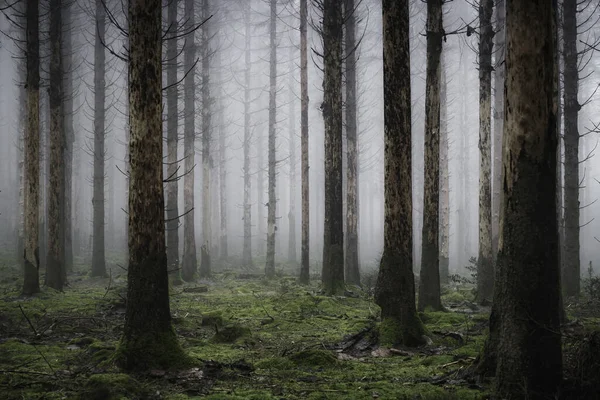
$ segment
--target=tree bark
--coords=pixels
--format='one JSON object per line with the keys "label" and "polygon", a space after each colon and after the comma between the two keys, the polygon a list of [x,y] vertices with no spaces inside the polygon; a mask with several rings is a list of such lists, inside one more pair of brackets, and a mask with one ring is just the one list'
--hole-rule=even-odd
{"label": "tree bark", "polygon": [[62,291],[64,284],[64,233],[65,221],[64,217],[65,195],[65,165],[64,161],[65,139],[62,102],[63,96],[62,39],[62,23],[61,19],[62,7],[62,0],[51,0],[49,4],[50,28],[49,35],[50,47],[49,94],[50,116],[50,176],[48,188],[47,264],[46,277],[46,284],[51,288]]}
{"label": "tree bark", "polygon": [[265,273],[268,278],[272,278],[275,274],[275,263],[276,205],[277,201],[276,196],[276,151],[275,147],[276,143],[276,113],[277,69],[276,21],[278,17],[277,14],[277,0],[270,0],[270,70],[269,77],[270,83],[269,88],[269,106],[268,161],[268,202],[267,209],[268,213],[267,222],[267,247]]}
{"label": "tree bark", "polygon": [[358,173],[357,131],[356,68],[356,29],[355,0],[345,0],[345,45],[346,109],[345,115],[346,119],[347,157],[347,169],[346,188],[347,192],[346,205],[346,248],[345,279],[346,283],[360,286],[360,273],[358,253],[358,195],[357,191]]}
{"label": "tree bark", "polygon": [[244,9],[245,37],[245,44],[244,55],[245,59],[244,84],[244,135],[243,146],[244,160],[243,165],[244,187],[244,205],[243,203],[244,235],[242,261],[243,268],[247,270],[253,268],[252,253],[252,215],[251,192],[250,150],[251,138],[251,114],[250,110],[251,106],[250,90],[251,80],[251,17],[250,19],[251,6],[250,1],[246,1]]}
{"label": "tree bark", "polygon": [[300,283],[305,284],[309,284],[309,172],[308,143],[308,85],[307,62],[307,22],[308,8],[307,0],[300,0],[300,56],[301,60],[300,65],[301,103],[301,180],[302,203],[301,206],[302,210],[301,257]]}
{"label": "tree bark", "polygon": [[556,214],[556,152],[557,146],[554,59],[552,0],[508,0],[507,5],[507,20],[506,86],[504,140],[504,199],[501,217],[497,281],[494,299],[497,321],[492,325],[498,335],[496,392],[499,398],[517,398],[540,399],[554,398],[560,385],[562,369],[559,311],[560,295],[560,273],[557,254],[558,236]]}
{"label": "tree bark", "polygon": [[423,337],[424,329],[415,309],[415,292],[413,271],[412,222],[411,128],[410,50],[409,45],[409,0],[383,0],[382,5],[384,96],[385,184],[384,188],[385,204],[384,237],[384,248],[375,290],[375,301],[381,307],[382,317],[382,325],[380,329],[380,343],[385,344],[401,344],[409,346],[416,346],[424,343]]}
{"label": "tree bark", "polygon": [[169,300],[164,218],[164,198],[162,152],[162,123],[161,6],[161,0],[130,0],[129,5],[129,21],[130,61],[129,65],[130,141],[130,166],[131,170],[129,194],[129,258],[127,304],[123,334],[116,359],[118,365],[127,370],[147,370],[153,368],[166,368],[184,358],[171,324]]}
{"label": "tree bark", "polygon": [[323,36],[324,76],[323,81],[324,99],[321,107],[325,124],[325,212],[324,235],[324,254],[322,276],[322,280],[324,291],[331,295],[343,292],[344,286],[343,209],[342,172],[342,33],[342,24],[343,18],[341,6],[334,0],[323,0],[323,21],[322,28]]}
{"label": "tree bark", "polygon": [[296,95],[294,92],[294,86],[296,81],[294,64],[295,64],[294,56],[295,47],[290,45],[289,56],[289,68],[288,77],[289,81],[288,85],[289,97],[289,155],[290,159],[289,182],[289,207],[288,218],[289,222],[288,243],[288,261],[296,266],[297,260],[296,229],[296,190],[297,186],[296,169],[296,114]]}
{"label": "tree bark", "polygon": [[63,40],[64,44],[63,53],[64,88],[63,99],[64,127],[66,140],[65,147],[65,212],[64,264],[63,273],[66,282],[66,272],[73,272],[73,240],[72,236],[73,226],[73,148],[75,138],[74,135],[73,118],[74,112],[73,101],[74,95],[73,86],[74,66],[72,62],[73,54],[72,38],[73,34],[72,10],[73,2],[66,2],[63,7]]}
{"label": "tree bark", "polygon": [[424,171],[424,196],[421,264],[418,309],[423,310],[429,308],[433,310],[441,310],[439,263],[439,199],[440,127],[440,84],[442,43],[443,37],[442,11],[443,5],[442,0],[429,0],[427,4],[427,57],[426,80],[425,137],[424,146],[425,150]]}
{"label": "tree bark", "polygon": [[504,116],[504,92],[505,70],[505,0],[496,0],[495,5],[496,25],[494,37],[495,41],[495,52],[494,80],[493,141],[492,192],[492,255],[495,263],[498,248],[499,220],[502,197],[502,140]]}
{"label": "tree bark", "polygon": [[40,129],[39,124],[40,100],[39,87],[40,83],[39,62],[39,0],[27,0],[25,7],[26,17],[26,85],[27,98],[26,103],[27,120],[25,129],[24,154],[25,160],[24,183],[25,187],[24,200],[24,246],[23,263],[24,279],[22,293],[27,296],[40,292],[39,279],[39,220],[40,198]]}
{"label": "tree bark", "polygon": [[[211,254],[212,246],[211,209],[211,171],[212,167],[211,150],[211,125],[212,99],[210,93],[210,59],[211,55],[210,44],[210,33],[209,29],[212,22],[209,20],[203,23],[201,30],[202,38],[202,42],[201,46],[202,50],[201,60],[202,76],[201,94],[202,98],[202,154],[203,176],[203,207],[202,211],[203,227],[203,244],[201,250],[201,262],[199,274],[201,278],[211,277],[212,270]],[[202,12],[203,20],[206,20],[210,15],[210,5],[209,0],[202,0]]]}
{"label": "tree bark", "polygon": [[492,62],[491,64],[494,31],[492,25],[493,0],[479,0],[479,19],[480,23],[479,42],[479,147],[480,154],[479,187],[479,246],[477,270],[477,299],[480,304],[488,303],[493,299],[494,273],[492,247],[491,160],[491,84]]}
{"label": "tree bark", "polygon": [[104,45],[105,41],[106,21],[104,2],[100,0],[96,0],[96,28],[94,64],[94,149],[93,196],[92,200],[93,210],[93,225],[92,276],[106,276],[105,243],[105,195],[104,191],[105,185],[105,101],[105,50]]}
{"label": "tree bark", "polygon": [[[225,262],[228,258],[228,247],[227,208],[228,204],[227,199],[227,154],[226,137],[227,131],[225,125],[225,108],[223,104],[223,90],[219,88],[218,100],[218,118],[219,140],[219,179],[220,221],[220,258]],[[219,79],[219,87],[224,84],[221,71],[222,67],[222,53],[220,50],[216,56],[216,69]]]}
{"label": "tree bark", "polygon": [[564,168],[564,223],[565,227],[564,248],[564,267],[562,273],[562,279],[563,289],[566,296],[578,296],[580,292],[580,212],[579,189],[580,182],[579,171],[579,146],[578,113],[581,107],[578,101],[578,88],[579,82],[577,40],[577,0],[564,0],[562,6],[563,10],[564,70],[564,149],[565,153]]}
{"label": "tree bark", "polygon": [[[195,232],[194,189],[195,171],[195,92],[196,88],[195,81],[195,59],[196,55],[195,46],[195,32],[191,31],[186,38],[187,44],[184,50],[184,68],[187,74],[184,81],[184,142],[185,164],[184,191],[184,207],[186,213],[184,217],[184,244],[182,266],[182,280],[189,282],[195,279],[197,272],[197,258]],[[184,5],[187,18],[187,29],[193,30],[195,22],[194,0],[185,0]]]}
{"label": "tree bark", "polygon": [[166,195],[167,203],[166,210],[167,262],[170,278],[173,284],[181,284],[181,279],[179,269],[179,220],[178,197],[178,121],[177,54],[177,39],[173,38],[178,33],[178,21],[177,14],[178,0],[170,0],[168,4],[168,15],[169,39],[165,42],[166,46],[167,69],[166,73],[167,77],[166,103],[167,109],[167,170]]}
{"label": "tree bark", "polygon": [[447,285],[449,278],[449,253],[450,231],[450,197],[449,174],[449,164],[448,111],[447,76],[445,57],[445,53],[442,49],[440,64],[441,72],[440,99],[441,103],[440,116],[440,217],[439,227],[440,231],[439,237],[440,243],[439,265],[440,275],[440,282]]}

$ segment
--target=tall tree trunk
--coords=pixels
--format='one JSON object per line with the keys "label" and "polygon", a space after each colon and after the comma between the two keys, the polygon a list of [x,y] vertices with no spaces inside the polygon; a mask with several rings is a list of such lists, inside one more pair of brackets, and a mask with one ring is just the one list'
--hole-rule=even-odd
{"label": "tall tree trunk", "polygon": [[277,73],[277,46],[276,42],[277,0],[270,0],[270,74],[269,78],[270,82],[269,97],[268,156],[268,204],[267,209],[268,213],[267,222],[267,253],[265,270],[266,276],[270,278],[274,276],[275,272],[275,245],[276,223],[276,161],[276,115]]}
{"label": "tall tree trunk", "polygon": [[436,310],[441,310],[439,263],[439,199],[440,121],[440,78],[441,68],[440,64],[443,35],[442,12],[443,0],[429,0],[427,4],[427,56],[426,79],[425,138],[424,146],[425,150],[424,169],[424,196],[421,263],[418,308],[422,310],[429,308]]}
{"label": "tall tree trunk", "polygon": [[25,172],[24,181],[25,185],[24,202],[24,248],[23,261],[24,280],[22,292],[25,296],[40,292],[39,279],[39,222],[40,200],[40,125],[40,98],[39,87],[40,83],[39,46],[39,0],[27,0],[25,7],[26,19],[26,62],[27,120],[25,130],[24,152],[25,162]]}
{"label": "tall tree trunk", "polygon": [[580,181],[579,174],[579,146],[578,113],[582,106],[578,102],[578,89],[579,81],[577,43],[577,8],[578,2],[574,0],[565,0],[563,1],[564,79],[564,148],[565,152],[564,171],[564,200],[565,204],[564,213],[565,236],[564,245],[564,267],[562,273],[562,279],[563,289],[566,296],[578,296],[580,291],[580,213],[579,190]]}
{"label": "tall tree trunk", "polygon": [[[221,260],[226,261],[228,257],[227,206],[228,208],[227,195],[227,151],[225,138],[227,133],[225,126],[225,108],[223,102],[223,90],[219,88],[218,100],[218,118],[219,140],[219,189],[220,211],[220,256]],[[222,53],[220,50],[216,56],[216,70],[219,75],[219,87],[224,84],[221,71],[222,65]]]}
{"label": "tall tree trunk", "polygon": [[504,140],[504,197],[499,246],[497,283],[494,299],[498,321],[496,327],[499,339],[497,351],[497,394],[499,398],[517,398],[540,399],[554,398],[560,385],[562,369],[559,313],[560,293],[560,273],[557,254],[558,237],[556,214],[556,103],[554,99],[555,88],[552,0],[515,0],[507,2],[507,58]]}
{"label": "tall tree trunk", "polygon": [[296,96],[294,89],[296,80],[294,64],[295,64],[294,56],[295,46],[291,45],[289,52],[289,70],[288,75],[289,81],[288,85],[289,97],[289,150],[290,164],[289,187],[289,209],[288,218],[289,222],[288,245],[288,259],[291,264],[296,265],[297,261],[296,228],[296,190],[297,186],[296,169],[296,112]]}
{"label": "tall tree trunk", "polygon": [[322,276],[323,287],[326,293],[332,295],[342,292],[344,288],[343,209],[342,174],[342,34],[343,30],[342,25],[343,19],[342,10],[335,0],[323,0],[323,36],[324,76],[323,81],[324,99],[321,107],[325,124],[325,212],[324,235],[324,254]]}
{"label": "tall tree trunk", "polygon": [[411,130],[411,100],[409,30],[409,0],[382,0],[384,98],[385,182],[384,191],[385,201],[384,248],[375,290],[375,301],[381,307],[382,319],[380,330],[380,343],[385,344],[399,344],[414,346],[424,343],[423,337],[424,329],[415,309],[415,292],[413,271],[412,220]]}
{"label": "tall tree trunk", "polygon": [[105,90],[106,86],[105,79],[105,50],[104,46],[106,26],[105,3],[101,0],[96,0],[96,28],[94,66],[94,138],[93,193],[92,203],[93,207],[93,233],[92,276],[106,276],[105,243],[105,149]]}
{"label": "tall tree trunk", "polygon": [[167,74],[167,91],[166,95],[167,115],[167,180],[166,184],[167,198],[166,214],[167,220],[166,224],[167,248],[167,261],[170,278],[173,284],[181,284],[179,269],[179,220],[178,197],[178,119],[177,56],[178,50],[176,37],[178,30],[178,21],[177,14],[179,0],[170,0],[168,4],[168,24],[170,37],[166,42]]}
{"label": "tall tree trunk", "polygon": [[49,36],[50,46],[49,94],[50,116],[50,176],[48,190],[48,224],[47,229],[48,235],[47,240],[48,246],[46,284],[51,288],[62,291],[64,284],[64,231],[65,221],[64,217],[65,195],[65,166],[64,162],[65,138],[62,103],[63,97],[62,40],[62,23],[61,19],[62,7],[62,0],[50,0],[49,6],[50,26]]}
{"label": "tall tree trunk", "polygon": [[477,299],[480,304],[490,302],[493,296],[494,274],[492,247],[491,172],[491,84],[492,62],[491,64],[494,31],[492,26],[493,0],[479,0],[479,19],[480,23],[479,42],[479,132],[480,169],[479,174],[479,248],[477,270]]}
{"label": "tall tree trunk", "polygon": [[[24,245],[25,223],[25,193],[26,189],[25,174],[25,144],[27,113],[27,93],[26,89],[27,77],[26,52],[22,52],[24,56],[17,65],[19,80],[19,93],[18,102],[19,106],[18,133],[18,161],[17,174],[18,190],[16,198],[18,206],[16,233],[17,234],[16,253],[16,259],[18,260],[19,266],[24,267]],[[23,34],[26,43],[27,38],[26,24]],[[21,11],[26,12],[26,5],[21,4]]]}
{"label": "tall tree trunk", "polygon": [[492,192],[492,254],[494,261],[497,255],[499,231],[499,220],[502,197],[502,136],[504,117],[504,95],[505,61],[505,0],[496,0],[496,6],[495,10],[496,18],[496,25],[494,37],[495,43],[494,92],[494,111],[493,141]]}
{"label": "tall tree trunk", "polygon": [[65,212],[64,264],[63,273],[66,282],[66,272],[73,272],[73,240],[72,236],[73,224],[73,147],[75,138],[74,134],[73,117],[74,112],[73,101],[74,95],[73,86],[74,66],[72,62],[73,54],[73,46],[72,44],[74,31],[72,19],[72,8],[74,3],[67,1],[63,7],[63,40],[64,46],[63,50],[64,82],[63,104],[64,122],[64,127],[66,140],[65,147]]}
{"label": "tall tree trunk", "polygon": [[346,0],[344,5],[345,9],[345,41],[346,111],[345,115],[346,119],[347,157],[347,169],[346,188],[347,192],[346,207],[346,248],[345,279],[346,283],[360,286],[360,274],[358,252],[358,200],[357,189],[358,175],[357,128],[356,71],[356,29],[355,0]]}
{"label": "tall tree trunk", "polygon": [[[195,168],[195,92],[196,88],[195,81],[195,32],[191,31],[186,38],[187,44],[184,50],[184,68],[187,74],[184,83],[184,142],[185,164],[184,191],[184,207],[185,211],[184,222],[184,244],[182,266],[182,280],[189,282],[195,278],[197,271],[197,258],[195,232],[194,190]],[[184,5],[187,18],[187,29],[193,30],[195,22],[194,0],[185,0]]]}
{"label": "tall tree trunk", "polygon": [[[201,47],[202,51],[201,59],[202,77],[201,95],[202,97],[202,154],[203,176],[203,207],[202,211],[203,227],[203,244],[201,250],[201,264],[199,274],[202,279],[211,276],[211,252],[212,248],[211,211],[211,171],[212,167],[211,150],[210,146],[211,142],[211,123],[212,99],[210,93],[210,59],[211,55],[210,44],[210,24],[213,22],[209,20],[204,22],[201,29],[202,39]],[[203,20],[206,20],[210,15],[210,8],[209,0],[202,0],[202,12]]]}
{"label": "tall tree trunk", "polygon": [[301,256],[300,283],[304,284],[308,284],[309,280],[309,185],[308,130],[308,86],[307,63],[307,23],[308,7],[307,0],[300,0],[300,55],[301,59],[300,66],[301,104],[301,187],[302,211]]}
{"label": "tall tree trunk", "polygon": [[244,191],[243,209],[244,231],[243,247],[242,264],[244,269],[249,269],[253,267],[252,256],[252,225],[251,182],[250,159],[250,145],[252,136],[251,131],[251,115],[250,111],[251,103],[250,93],[251,77],[251,17],[250,19],[251,6],[250,1],[246,1],[244,8],[245,38],[245,44],[244,55],[245,59],[244,84],[244,132],[243,147],[244,159],[243,163]]}
{"label": "tall tree trunk", "polygon": [[439,264],[440,276],[440,282],[447,285],[449,278],[449,252],[450,230],[450,191],[449,168],[449,150],[448,127],[448,111],[447,74],[445,56],[445,51],[442,51],[440,63],[441,73],[440,98],[441,103],[440,116],[440,212],[440,222],[439,226],[440,232],[439,236],[440,244]]}
{"label": "tall tree trunk", "polygon": [[129,5],[129,20],[130,62],[129,66],[130,138],[129,239],[129,258],[127,303],[123,333],[116,360],[121,367],[127,370],[147,370],[153,368],[165,368],[176,362],[180,363],[184,357],[171,324],[165,236],[163,171],[162,160],[162,116],[161,13],[161,0],[130,0]]}

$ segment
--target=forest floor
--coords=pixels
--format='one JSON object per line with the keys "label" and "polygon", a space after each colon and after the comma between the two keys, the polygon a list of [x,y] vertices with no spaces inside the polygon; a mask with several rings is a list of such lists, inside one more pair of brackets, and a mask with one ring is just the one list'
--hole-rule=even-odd
{"label": "forest floor", "polygon": [[[350,288],[344,296],[328,297],[320,295],[317,278],[309,287],[297,285],[295,277],[282,274],[276,279],[266,280],[257,273],[241,273],[224,269],[209,281],[171,287],[171,310],[174,325],[183,347],[197,362],[197,366],[183,371],[151,371],[144,375],[125,375],[116,370],[110,361],[122,332],[125,311],[126,273],[115,265],[108,279],[89,278],[83,271],[73,273],[63,294],[47,288],[32,298],[20,297],[20,270],[6,260],[0,261],[0,398],[5,399],[178,399],[198,398],[221,399],[487,399],[490,383],[462,379],[460,372],[473,363],[482,346],[487,326],[489,310],[481,309],[472,303],[472,288],[467,285],[444,288],[443,302],[450,312],[428,312],[420,314],[431,342],[426,347],[415,349],[390,349],[377,347],[375,326],[380,309],[373,303],[370,289]],[[588,316],[586,321],[597,326],[600,319]]]}

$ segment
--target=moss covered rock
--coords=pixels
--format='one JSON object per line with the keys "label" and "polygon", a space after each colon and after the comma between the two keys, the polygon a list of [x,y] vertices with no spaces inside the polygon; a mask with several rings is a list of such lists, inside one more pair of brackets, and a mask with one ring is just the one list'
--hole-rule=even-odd
{"label": "moss covered rock", "polygon": [[145,394],[145,390],[141,384],[127,374],[111,373],[105,374],[96,374],[91,376],[87,381],[85,385],[85,390],[80,397],[81,399],[116,400],[124,397],[131,398],[143,398]]}
{"label": "moss covered rock", "polygon": [[289,358],[299,366],[312,367],[330,367],[336,365],[338,362],[336,357],[330,351],[318,350],[312,349],[314,350],[306,350],[297,352]]}
{"label": "moss covered rock", "polygon": [[251,333],[250,329],[236,324],[226,326],[218,330],[212,340],[216,343],[232,343],[239,339],[243,337],[249,336]]}

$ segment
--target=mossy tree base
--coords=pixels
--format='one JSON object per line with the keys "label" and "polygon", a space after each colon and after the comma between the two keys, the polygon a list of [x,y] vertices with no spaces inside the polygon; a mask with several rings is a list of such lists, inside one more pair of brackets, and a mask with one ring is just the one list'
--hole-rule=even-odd
{"label": "mossy tree base", "polygon": [[400,346],[415,347],[425,345],[426,341],[424,335],[424,328],[419,318],[415,315],[413,322],[403,321],[396,317],[388,317],[383,319],[379,326],[379,341],[381,346]]}
{"label": "mossy tree base", "polygon": [[160,333],[139,333],[136,335],[126,336],[121,340],[114,357],[115,364],[124,371],[147,371],[153,369],[163,369],[182,368],[192,365],[192,360],[182,349],[173,330]]}

